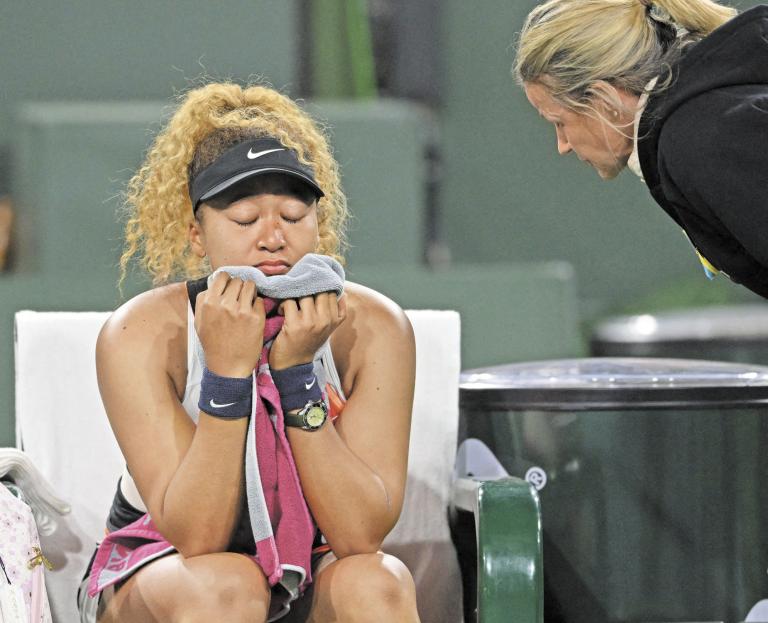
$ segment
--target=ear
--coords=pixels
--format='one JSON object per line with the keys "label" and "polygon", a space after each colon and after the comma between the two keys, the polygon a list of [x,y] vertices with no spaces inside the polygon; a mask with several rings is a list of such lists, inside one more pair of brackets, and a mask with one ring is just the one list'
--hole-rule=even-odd
{"label": "ear", "polygon": [[201,258],[206,257],[205,242],[205,236],[200,222],[196,216],[189,224],[188,234],[191,248],[194,254]]}
{"label": "ear", "polygon": [[621,87],[617,87],[607,81],[599,80],[592,84],[589,89],[596,110],[607,119],[614,122],[618,119],[623,121],[628,120],[633,121],[639,98],[638,96]]}
{"label": "ear", "polygon": [[620,98],[616,88],[608,82],[603,80],[599,80],[591,84],[588,90],[591,102],[595,110],[607,118],[611,117],[614,111],[618,110],[621,104]]}

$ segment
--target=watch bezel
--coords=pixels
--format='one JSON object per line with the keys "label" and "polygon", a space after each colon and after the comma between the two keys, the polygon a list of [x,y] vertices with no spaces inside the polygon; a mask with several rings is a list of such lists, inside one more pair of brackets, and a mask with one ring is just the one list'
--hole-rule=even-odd
{"label": "watch bezel", "polygon": [[[307,431],[315,431],[322,427],[328,419],[328,409],[324,401],[322,400],[312,401],[308,402],[299,412],[294,415],[289,414],[288,417],[297,423],[288,423],[289,426],[292,425]],[[316,425],[311,425],[308,421],[309,412],[314,408],[322,409],[323,415],[322,421]]]}

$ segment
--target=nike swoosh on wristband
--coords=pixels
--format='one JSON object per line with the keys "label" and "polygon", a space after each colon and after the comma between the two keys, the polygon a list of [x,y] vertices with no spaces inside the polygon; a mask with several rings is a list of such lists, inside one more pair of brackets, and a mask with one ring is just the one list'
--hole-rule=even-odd
{"label": "nike swoosh on wristband", "polygon": [[224,404],[220,404],[216,403],[212,398],[209,403],[211,407],[216,408],[223,408],[231,406],[237,403],[234,402]]}
{"label": "nike swoosh on wristband", "polygon": [[310,390],[312,388],[316,381],[317,380],[315,376],[310,383],[307,383],[305,380],[305,388],[306,390]]}
{"label": "nike swoosh on wristband", "polygon": [[248,159],[256,159],[264,155],[275,152],[284,150],[284,148],[276,148],[272,149],[266,150],[259,152],[253,154],[252,149],[249,149],[247,156]]}

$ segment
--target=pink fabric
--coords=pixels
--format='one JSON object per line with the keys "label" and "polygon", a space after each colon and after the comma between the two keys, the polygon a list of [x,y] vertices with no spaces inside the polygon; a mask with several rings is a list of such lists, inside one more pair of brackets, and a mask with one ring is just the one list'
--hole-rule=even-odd
{"label": "pink fabric", "polygon": [[40,551],[40,541],[36,522],[30,506],[15,495],[0,482],[0,553],[4,566],[4,572],[0,570],[0,587],[8,586],[8,590],[18,590],[17,596],[20,600],[20,606],[26,614],[32,613],[36,618],[28,619],[34,623],[51,620],[50,608],[44,581],[42,561],[31,569],[28,562],[36,558],[36,552]]}
{"label": "pink fabric", "polygon": [[[304,498],[289,443],[286,436],[279,394],[270,375],[268,365],[269,346],[264,346],[257,369],[254,373],[254,395],[252,417],[256,418],[255,426],[256,452],[262,487],[273,532],[272,536],[257,541],[255,561],[261,567],[272,587],[283,577],[283,564],[303,569],[307,575],[299,590],[304,591],[311,581],[310,561],[315,528]],[[148,514],[133,523],[107,535],[98,547],[88,584],[88,594],[92,597],[105,588],[125,578],[150,561],[176,549],[162,537]],[[283,316],[270,315],[277,303],[271,299],[265,299],[265,308],[268,314],[264,332],[264,343],[270,342],[282,328]],[[275,418],[274,426],[269,414],[270,409]]]}

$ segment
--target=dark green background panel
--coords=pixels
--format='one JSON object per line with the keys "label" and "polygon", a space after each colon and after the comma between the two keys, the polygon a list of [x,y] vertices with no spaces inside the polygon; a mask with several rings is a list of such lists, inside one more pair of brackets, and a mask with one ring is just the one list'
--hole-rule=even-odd
{"label": "dark green background panel", "polygon": [[462,369],[519,361],[578,356],[584,352],[578,328],[576,285],[571,265],[561,262],[521,264],[504,263],[473,265],[461,265],[434,271],[413,266],[352,266],[347,273],[348,279],[375,289],[391,298],[404,308],[421,309],[454,309],[461,314]]}
{"label": "dark green background panel", "polygon": [[165,99],[203,74],[221,79],[230,76],[242,80],[262,75],[280,89],[294,87],[297,64],[298,8],[295,0],[228,0],[222,3],[197,0],[174,2],[102,0],[74,0],[67,2],[37,0],[33,2],[0,2],[0,73],[3,83],[0,99],[0,135],[5,137],[12,124],[11,116],[17,102],[31,99],[106,100]]}

